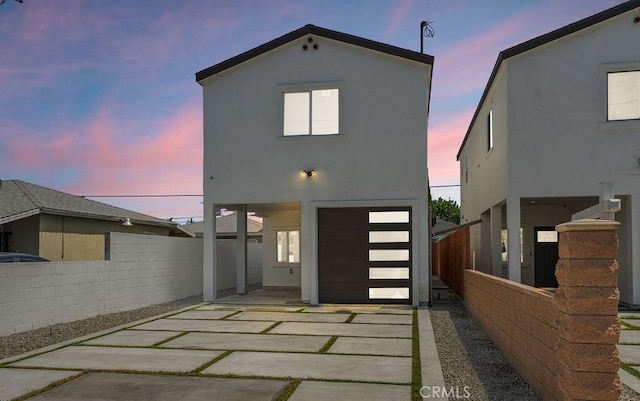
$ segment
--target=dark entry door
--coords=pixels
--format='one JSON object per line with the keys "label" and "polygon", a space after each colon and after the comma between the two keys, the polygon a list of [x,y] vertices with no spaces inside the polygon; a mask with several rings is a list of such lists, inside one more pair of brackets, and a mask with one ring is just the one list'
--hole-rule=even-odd
{"label": "dark entry door", "polygon": [[411,211],[406,208],[320,208],[318,212],[318,268],[319,302],[324,303],[411,303]]}
{"label": "dark entry door", "polygon": [[556,264],[559,258],[558,253],[558,234],[553,227],[534,227],[534,255],[535,277],[535,287],[557,287],[558,283],[555,276],[555,270]]}

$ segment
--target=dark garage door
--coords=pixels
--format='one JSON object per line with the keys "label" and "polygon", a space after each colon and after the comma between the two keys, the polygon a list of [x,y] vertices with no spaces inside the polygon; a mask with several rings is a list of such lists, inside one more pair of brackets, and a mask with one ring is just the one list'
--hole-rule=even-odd
{"label": "dark garage door", "polygon": [[318,213],[318,258],[319,302],[324,303],[411,303],[411,213],[409,208],[319,208]]}

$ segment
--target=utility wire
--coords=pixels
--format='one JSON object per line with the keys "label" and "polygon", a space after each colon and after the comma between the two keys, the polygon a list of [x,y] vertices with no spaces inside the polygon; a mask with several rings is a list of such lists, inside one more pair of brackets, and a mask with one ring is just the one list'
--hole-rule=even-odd
{"label": "utility wire", "polygon": [[154,194],[150,195],[82,195],[82,197],[87,198],[150,198],[173,197],[202,197],[202,194]]}

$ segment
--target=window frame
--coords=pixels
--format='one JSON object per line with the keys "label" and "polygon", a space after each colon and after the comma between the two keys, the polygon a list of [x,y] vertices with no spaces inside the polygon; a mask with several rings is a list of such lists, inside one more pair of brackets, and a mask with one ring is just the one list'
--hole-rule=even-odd
{"label": "window frame", "polygon": [[490,152],[494,147],[494,141],[493,120],[493,111],[494,110],[490,109],[487,115],[487,152]]}
{"label": "window frame", "polygon": [[[635,121],[640,120],[640,70],[636,69],[620,71],[607,71],[606,75],[607,79],[607,100],[606,104],[607,108],[607,122],[626,121]],[[639,81],[637,87],[638,94],[639,104],[636,117],[628,118],[622,118],[612,119],[610,115],[611,114],[610,95],[610,76],[617,74],[624,74],[627,73],[635,73],[635,75],[638,75],[638,79]]]}
{"label": "window frame", "polygon": [[601,121],[598,125],[599,129],[603,130],[616,129],[638,129],[640,126],[640,118],[632,119],[610,120],[609,117],[609,74],[614,73],[640,71],[640,61],[637,62],[600,64],[600,71],[602,75],[602,89],[605,101],[602,104],[602,117]]}
{"label": "window frame", "polygon": [[[279,121],[279,137],[283,139],[308,138],[328,138],[337,137],[343,135],[343,127],[341,115],[343,117],[343,95],[345,86],[344,81],[330,81],[328,82],[307,83],[287,84],[281,84],[276,87],[280,94]],[[312,97],[314,91],[321,91],[324,90],[338,90],[338,101],[337,120],[338,132],[331,134],[313,134],[313,106]],[[289,135],[285,135],[284,129],[285,127],[285,98],[287,93],[309,93],[309,122],[307,134]]]}
{"label": "window frame", "polygon": [[[300,266],[301,262],[301,231],[300,227],[274,227],[275,249],[275,267],[295,267]],[[289,254],[290,243],[289,242],[291,232],[298,232],[298,261],[291,262],[287,261],[279,261],[280,253],[278,247],[278,234],[282,232],[286,233],[286,237],[287,241],[286,247],[287,255]]]}

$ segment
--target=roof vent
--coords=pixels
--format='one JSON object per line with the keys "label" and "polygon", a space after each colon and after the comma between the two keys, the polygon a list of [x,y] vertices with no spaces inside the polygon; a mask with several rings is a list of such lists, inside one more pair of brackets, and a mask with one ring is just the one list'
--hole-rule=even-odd
{"label": "roof vent", "polygon": [[640,15],[638,15],[634,17],[633,22],[636,25],[640,24]]}

